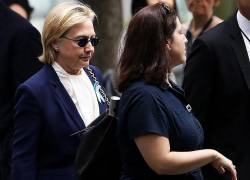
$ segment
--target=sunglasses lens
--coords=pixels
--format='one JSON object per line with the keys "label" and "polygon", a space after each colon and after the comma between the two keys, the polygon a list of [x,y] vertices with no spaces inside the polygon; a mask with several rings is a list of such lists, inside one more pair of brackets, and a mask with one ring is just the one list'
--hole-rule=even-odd
{"label": "sunglasses lens", "polygon": [[89,42],[88,38],[82,38],[80,39],[79,39],[78,43],[79,47],[83,47]]}
{"label": "sunglasses lens", "polygon": [[92,45],[93,46],[97,46],[99,42],[99,39],[96,37],[92,38],[91,37],[90,41]]}
{"label": "sunglasses lens", "polygon": [[92,37],[94,38],[90,38],[90,40],[87,38],[82,38],[78,40],[78,43],[79,47],[83,47],[90,41],[92,45],[93,46],[97,46],[99,42],[99,39],[96,37]]}

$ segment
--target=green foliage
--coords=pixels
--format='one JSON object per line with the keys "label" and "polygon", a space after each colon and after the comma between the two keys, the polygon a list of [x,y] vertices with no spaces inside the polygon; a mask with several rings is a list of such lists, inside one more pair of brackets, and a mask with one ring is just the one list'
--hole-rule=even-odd
{"label": "green foliage", "polygon": [[221,0],[220,4],[215,10],[215,15],[216,15],[221,18],[224,19],[225,19],[232,15],[236,9],[236,5],[235,0]]}

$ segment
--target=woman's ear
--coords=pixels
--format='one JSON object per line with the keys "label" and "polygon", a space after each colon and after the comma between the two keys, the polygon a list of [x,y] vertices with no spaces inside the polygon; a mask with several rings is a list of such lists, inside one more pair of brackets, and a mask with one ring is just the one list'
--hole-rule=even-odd
{"label": "woman's ear", "polygon": [[56,41],[53,43],[52,44],[53,49],[57,52],[59,51],[59,45],[58,41]]}
{"label": "woman's ear", "polygon": [[171,49],[171,47],[168,41],[166,44],[167,51],[168,49],[170,52]]}

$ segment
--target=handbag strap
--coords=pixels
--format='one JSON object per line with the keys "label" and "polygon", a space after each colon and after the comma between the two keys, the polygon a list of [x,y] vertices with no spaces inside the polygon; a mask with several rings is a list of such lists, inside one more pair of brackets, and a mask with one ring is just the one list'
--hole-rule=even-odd
{"label": "handbag strap", "polygon": [[[108,106],[110,106],[110,101],[107,95],[103,89],[101,85],[99,91],[101,95],[104,99]],[[88,66],[87,69],[89,73],[93,79],[95,83],[99,85],[100,84],[95,75],[92,69]]]}

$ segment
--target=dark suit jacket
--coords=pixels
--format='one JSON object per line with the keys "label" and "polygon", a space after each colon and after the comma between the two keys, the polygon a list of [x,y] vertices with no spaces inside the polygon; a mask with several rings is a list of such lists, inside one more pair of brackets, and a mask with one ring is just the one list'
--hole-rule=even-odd
{"label": "dark suit jacket", "polygon": [[[12,121],[12,112],[14,107],[13,102],[15,92],[18,85],[40,69],[39,68],[43,65],[39,62],[38,57],[42,52],[42,46],[40,40],[40,35],[38,31],[26,20],[17,14],[7,8],[0,0],[0,84],[1,82],[0,89],[0,180],[4,173],[8,173],[6,169],[2,170],[2,168],[8,167],[7,163],[10,151],[8,145],[10,141],[10,132]],[[2,178],[5,180],[7,178]]]}
{"label": "dark suit jacket", "polygon": [[[205,148],[214,148],[229,158],[233,160],[237,168],[238,176],[239,180],[249,180],[250,164],[250,103],[250,65],[248,56],[244,42],[237,22],[236,14],[213,29],[209,31],[195,41],[185,69],[185,76],[183,85],[188,99],[191,104],[194,113],[202,123],[205,133]],[[212,173],[205,179],[213,180],[224,179],[216,175],[219,173]]]}
{"label": "dark suit jacket", "polygon": [[[78,145],[80,140],[78,136],[70,136],[74,133],[85,128],[84,123],[79,114],[74,104],[51,65],[45,65],[41,70],[20,86],[17,90],[15,112],[13,154],[12,159],[12,180],[76,180],[76,172],[74,166],[74,161]],[[100,113],[105,111],[107,107],[105,102],[99,103]],[[91,68],[96,75],[96,68],[95,68],[92,65]],[[93,84],[94,84],[91,77],[90,78]]]}

